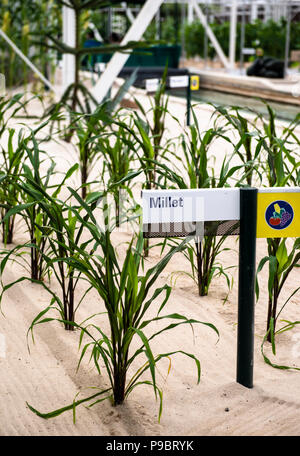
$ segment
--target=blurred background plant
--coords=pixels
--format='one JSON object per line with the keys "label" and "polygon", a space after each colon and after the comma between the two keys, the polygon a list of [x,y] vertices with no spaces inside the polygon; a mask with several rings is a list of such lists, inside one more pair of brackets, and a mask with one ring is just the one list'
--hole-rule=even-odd
{"label": "blurred background plant", "polygon": [[[283,59],[285,55],[286,21],[283,17],[278,23],[273,20],[264,21],[258,20],[245,24],[245,36],[244,47],[251,48],[262,48],[265,56],[269,56],[279,59]],[[205,46],[204,42],[205,33],[204,28],[200,21],[195,21],[190,24],[186,24],[183,29],[185,46],[185,50],[188,58],[198,56],[205,58],[205,51],[204,53]],[[216,22],[209,23],[218,41],[222,44],[222,48],[226,56],[229,52],[230,23],[228,20],[220,23]],[[295,49],[300,49],[300,40],[299,36],[300,22],[292,22],[291,27],[291,46]],[[236,54],[236,60],[238,61],[240,57],[241,47],[241,25],[240,21],[237,25]],[[211,60],[217,55],[213,47],[209,44],[208,49],[208,56]],[[252,56],[245,56],[245,61],[254,59]]]}
{"label": "blurred background plant", "polygon": [[[59,7],[53,0],[49,1],[43,0],[17,0],[13,2],[5,0],[0,4],[0,27],[21,51],[36,65],[39,70],[51,80],[54,75],[54,71],[57,63],[58,55],[52,52],[44,52],[44,46],[41,39],[39,43],[36,37],[43,37],[47,29],[57,34],[61,32],[62,25]],[[0,41],[0,50],[1,72],[6,76],[6,84],[8,88],[23,85],[27,88],[28,83],[34,81],[34,77],[32,72],[7,44],[1,36]],[[39,88],[39,93],[43,88],[42,84]]]}
{"label": "blurred background plant", "polygon": [[[230,139],[226,137],[223,127],[211,128],[206,131],[202,131],[193,107],[192,112],[193,124],[189,127],[187,133],[180,134],[180,144],[176,154],[170,153],[168,156],[169,163],[157,165],[157,173],[165,179],[166,188],[190,189],[203,188],[217,188],[231,186],[234,181],[234,174],[241,169],[242,165],[231,165],[232,156],[225,157],[218,173],[215,169],[215,159],[210,149],[215,140],[221,136],[230,143]],[[203,296],[207,295],[213,277],[222,276],[226,279],[227,284],[230,290],[232,283],[228,268],[224,268],[218,260],[220,253],[227,250],[223,243],[226,241],[227,236],[218,236],[207,233],[203,238],[196,236],[188,245],[183,253],[190,264],[191,268],[191,272],[183,271],[174,272],[173,276],[177,276],[181,274],[189,275],[197,284],[199,296]],[[173,239],[166,243],[178,243],[178,240]]]}
{"label": "blurred background plant", "polygon": [[15,214],[8,218],[3,222],[6,213],[19,202],[19,191],[14,185],[14,180],[18,178],[23,166],[25,150],[25,145],[28,140],[24,133],[24,128],[19,128],[11,126],[11,121],[14,121],[19,114],[26,112],[26,106],[30,100],[24,100],[23,94],[17,94],[13,96],[0,97],[0,134],[1,144],[0,148],[1,152],[0,175],[1,176],[0,199],[0,208],[2,231],[2,240],[5,245],[13,242],[15,222]]}

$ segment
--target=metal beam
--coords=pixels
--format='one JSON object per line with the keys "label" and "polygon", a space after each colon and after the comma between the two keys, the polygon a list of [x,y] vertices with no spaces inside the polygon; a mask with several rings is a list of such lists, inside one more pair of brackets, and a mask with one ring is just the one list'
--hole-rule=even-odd
{"label": "metal beam", "polygon": [[225,68],[229,69],[231,68],[227,58],[224,53],[218,41],[209,25],[205,16],[202,11],[197,2],[197,0],[192,0],[192,4],[196,13],[204,27],[208,36],[210,39],[220,59],[225,67]]}
{"label": "metal beam", "polygon": [[130,8],[128,7],[126,2],[122,2],[122,6],[125,10],[126,15],[130,22],[131,23],[133,23],[135,19],[135,18]]}
{"label": "metal beam", "polygon": [[[99,104],[101,103],[125,64],[130,54],[127,54],[116,52],[112,57],[107,65],[106,69],[102,74],[100,78],[92,90],[92,94]],[[120,45],[124,45],[131,41],[139,41],[164,0],[147,0],[122,41]]]}
{"label": "metal beam", "polygon": [[10,39],[0,27],[0,34],[2,37],[15,52],[32,70],[44,83],[48,87],[54,92],[55,92],[55,88],[54,87],[50,82],[36,67],[24,54]]}
{"label": "metal beam", "polygon": [[99,41],[99,42],[103,42],[104,41],[102,36],[96,26],[91,22],[89,23],[89,27],[94,33],[95,39]]}

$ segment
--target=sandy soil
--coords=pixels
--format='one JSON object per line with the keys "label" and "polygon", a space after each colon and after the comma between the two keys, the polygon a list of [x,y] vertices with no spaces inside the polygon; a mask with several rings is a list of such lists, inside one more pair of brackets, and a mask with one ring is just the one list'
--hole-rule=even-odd
{"label": "sandy soil", "polygon": [[[0,364],[1,385],[0,436],[259,436],[297,436],[300,432],[300,373],[295,370],[277,370],[266,364],[261,354],[261,344],[266,330],[267,298],[267,270],[260,275],[260,297],[255,309],[254,387],[250,389],[236,383],[236,369],[238,265],[238,238],[228,237],[225,245],[231,249],[222,253],[221,260],[225,266],[236,266],[232,271],[234,282],[230,293],[224,278],[215,278],[207,297],[198,297],[196,284],[187,276],[178,277],[164,313],[177,312],[198,320],[214,324],[220,333],[219,339],[212,329],[202,324],[194,325],[194,331],[187,325],[164,333],[152,342],[153,353],[161,353],[180,349],[194,354],[201,361],[201,381],[197,386],[197,373],[194,361],[180,354],[173,357],[169,374],[167,362],[162,362],[158,369],[158,383],[163,389],[163,414],[158,424],[158,403],[150,386],[137,387],[122,406],[113,407],[107,400],[89,409],[83,406],[77,408],[75,425],[70,411],[48,421],[38,417],[28,409],[26,402],[42,412],[48,412],[71,403],[77,394],[80,398],[93,394],[93,387],[104,388],[109,383],[104,369],[101,377],[86,357],[77,373],[79,332],[67,332],[57,321],[41,325],[35,328],[35,343],[26,337],[31,321],[49,304],[49,296],[41,286],[26,281],[18,284],[6,292],[3,299],[0,320],[1,351]],[[299,329],[292,330],[277,337],[277,356],[273,357],[269,345],[265,347],[267,355],[277,363],[300,367]],[[78,322],[102,309],[102,302],[92,292],[79,308],[77,315]],[[157,286],[169,282],[172,272],[190,269],[182,255],[178,254],[172,260],[159,279]],[[64,144],[53,144],[47,146],[62,168],[72,161],[73,152]],[[299,294],[294,296],[281,315],[282,319],[299,320]],[[5,283],[18,278],[23,271],[19,265],[10,264],[2,277]],[[185,105],[182,101],[171,100],[171,111],[184,126]],[[288,281],[282,297],[282,302],[299,282],[299,271],[294,271]],[[122,260],[130,233],[115,234],[120,256]],[[208,125],[211,111],[207,105],[198,108],[199,120],[204,129]],[[260,238],[257,242],[257,264],[266,253],[266,241]],[[147,267],[154,265],[160,258],[159,248],[154,248],[147,262]],[[17,229],[15,243],[24,240],[24,230],[20,223]],[[170,118],[169,129],[173,135],[180,131]],[[97,321],[107,330],[106,316],[100,316]],[[224,154],[228,145],[216,146],[216,153]],[[150,310],[150,315],[156,312],[160,303],[159,299]]]}

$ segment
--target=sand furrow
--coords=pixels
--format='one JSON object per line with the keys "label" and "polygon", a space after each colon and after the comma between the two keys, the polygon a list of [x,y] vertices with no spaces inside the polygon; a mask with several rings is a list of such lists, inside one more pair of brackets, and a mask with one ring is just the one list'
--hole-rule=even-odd
{"label": "sand furrow", "polygon": [[[213,280],[208,296],[198,297],[196,284],[185,275],[178,277],[168,302],[162,314],[178,313],[200,321],[214,324],[220,332],[220,340],[212,329],[202,324],[186,325],[162,333],[150,342],[154,354],[180,350],[192,353],[199,358],[201,365],[201,381],[197,386],[197,370],[194,360],[181,354],[162,360],[157,367],[157,381],[163,390],[163,411],[161,423],[157,421],[159,406],[151,386],[143,385],[136,388],[122,406],[114,407],[107,400],[88,410],[82,405],[77,410],[77,422],[73,424],[71,411],[46,421],[33,414],[26,406],[26,401],[44,413],[71,403],[78,391],[81,398],[94,393],[89,387],[108,387],[108,377],[104,368],[101,377],[85,358],[77,374],[76,368],[79,357],[78,346],[79,332],[67,332],[58,322],[50,322],[35,328],[35,345],[30,341],[31,353],[27,350],[26,333],[34,317],[49,304],[49,295],[40,286],[23,282],[8,290],[3,299],[2,306],[6,318],[1,317],[0,332],[6,343],[5,353],[0,354],[1,389],[0,436],[15,435],[112,435],[171,435],[175,436],[186,435],[299,435],[300,409],[300,391],[299,372],[276,370],[265,364],[260,353],[260,346],[265,328],[266,308],[268,300],[267,279],[267,267],[262,272],[260,283],[260,300],[256,307],[254,370],[254,388],[248,389],[236,383],[237,307],[237,268],[233,269],[234,287],[227,298],[228,288],[223,276]],[[190,273],[190,266],[181,254],[173,258],[156,283],[157,287],[170,283],[176,272],[183,270]],[[78,322],[97,312],[103,311],[103,305],[96,293],[92,293],[83,303],[77,314]],[[282,363],[289,359],[299,339],[294,340],[292,334],[286,333],[278,339],[278,350]],[[66,158],[69,147],[65,145],[58,149],[55,144],[49,143],[46,149],[54,156],[60,154],[59,166],[62,171],[74,159],[72,153]],[[237,266],[238,243],[232,237],[227,243],[232,250],[222,253],[220,260],[224,266]],[[296,295],[282,315],[286,318],[299,319],[298,299]],[[132,236],[128,233],[117,233],[115,237],[121,260],[125,255],[125,244]],[[18,265],[10,265],[2,278],[9,280],[17,279],[22,272]],[[201,127],[207,128],[211,109],[204,106],[198,110]],[[152,249],[145,268],[154,266],[160,260],[160,247]],[[149,325],[144,332],[149,335],[160,330],[170,322],[162,321]],[[146,319],[156,315],[163,298],[161,295],[149,308]],[[104,331],[109,335],[109,326],[105,314],[95,318]],[[178,102],[173,106],[181,120],[185,115],[185,103]],[[285,297],[291,292],[299,277],[298,269],[288,285]],[[132,367],[128,378],[146,361],[144,353]],[[257,261],[265,254],[265,241],[259,240]],[[216,143],[212,151],[220,158],[227,150]],[[179,131],[176,122],[170,121],[170,131]],[[22,228],[19,224],[17,240],[23,240]],[[140,347],[140,340],[136,339],[133,343],[134,348]],[[51,288],[58,290],[57,283],[52,279]],[[145,375],[144,379],[150,380],[150,375]],[[291,359],[296,364],[300,359]]]}

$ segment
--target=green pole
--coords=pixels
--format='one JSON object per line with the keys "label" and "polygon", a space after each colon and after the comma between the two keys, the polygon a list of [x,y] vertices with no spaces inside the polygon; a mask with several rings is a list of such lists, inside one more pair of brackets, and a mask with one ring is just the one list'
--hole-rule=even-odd
{"label": "green pole", "polygon": [[239,267],[238,304],[238,324],[237,347],[237,382],[248,388],[253,388],[253,362],[254,340],[254,319],[255,297],[256,259],[256,234],[257,212],[257,188],[240,188],[240,222]]}
{"label": "green pole", "polygon": [[186,120],[187,126],[190,126],[190,119],[191,101],[191,89],[190,84],[191,86],[191,79],[189,74],[188,79],[188,85],[186,91],[186,110],[187,108]]}

